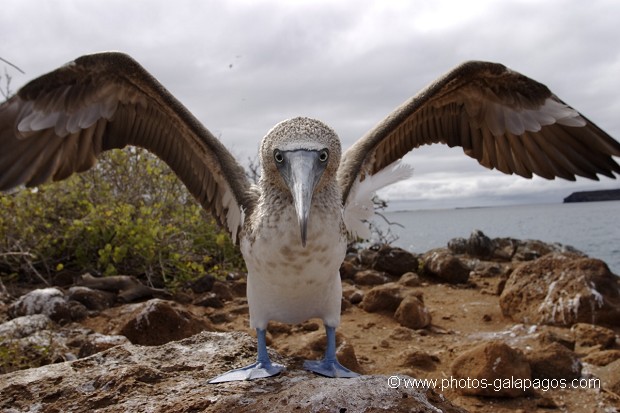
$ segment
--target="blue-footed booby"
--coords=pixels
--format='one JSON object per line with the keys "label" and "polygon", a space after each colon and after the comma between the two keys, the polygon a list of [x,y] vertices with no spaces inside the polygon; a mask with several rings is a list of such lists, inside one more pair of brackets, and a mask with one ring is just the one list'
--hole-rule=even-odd
{"label": "blue-footed booby", "polygon": [[90,169],[103,151],[132,145],[143,147],[164,159],[201,204],[230,234],[239,245],[248,269],[247,293],[251,327],[257,331],[258,353],[257,362],[215,377],[210,383],[268,377],[279,373],[286,368],[269,360],[265,338],[268,321],[299,323],[311,318],[323,319],[327,336],[327,348],[323,360],[305,362],[304,368],[328,377],[353,377],[358,374],[340,365],[336,357],[335,330],[340,321],[341,291],[339,268],[345,256],[347,234],[368,236],[364,221],[372,215],[371,196],[378,189],[411,175],[410,169],[397,163],[406,153],[419,146],[436,142],[459,147],[485,167],[530,178],[535,174],[548,179],[559,177],[573,181],[577,175],[598,180],[598,174],[614,178],[620,167],[613,158],[620,156],[620,144],[540,83],[496,63],[470,61],[455,67],[393,111],[343,154],[336,132],[317,120],[300,117],[279,122],[262,140],[259,156],[263,175],[257,185],[251,184],[238,160],[174,97],[133,58],[121,53],[109,52],[84,56],[27,84],[0,106],[0,190],[61,180],[74,173]]}

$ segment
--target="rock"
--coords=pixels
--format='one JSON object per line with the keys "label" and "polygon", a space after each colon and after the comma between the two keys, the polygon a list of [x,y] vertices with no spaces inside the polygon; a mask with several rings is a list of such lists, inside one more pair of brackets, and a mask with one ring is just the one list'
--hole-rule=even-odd
{"label": "rock", "polygon": [[359,306],[367,312],[386,312],[392,315],[398,307],[403,299],[401,292],[401,287],[395,283],[389,283],[374,287],[365,294],[364,297]]}
{"label": "rock", "polygon": [[561,328],[550,326],[540,326],[539,331],[538,340],[541,344],[546,345],[554,343],[558,343],[570,350],[573,351],[575,350],[575,343],[574,336],[568,330]]}
{"label": "rock", "polygon": [[466,250],[467,254],[474,257],[485,258],[491,257],[494,251],[495,247],[493,241],[480,230],[474,230],[470,235],[466,245]]}
{"label": "rock", "polygon": [[600,348],[608,348],[612,346],[616,343],[616,335],[614,331],[604,327],[586,323],[577,323],[570,328],[575,338],[576,344],[580,347],[589,347],[600,346]]}
{"label": "rock", "polygon": [[466,283],[469,278],[470,269],[465,264],[446,249],[437,249],[427,252],[423,257],[425,274],[426,273],[452,284],[462,283]]}
{"label": "rock", "polygon": [[449,240],[447,244],[447,248],[454,254],[465,254],[467,251],[467,239],[461,237],[457,237],[450,240]]}
{"label": "rock", "polygon": [[570,253],[551,253],[535,261],[524,263],[517,267],[510,276],[500,297],[500,306],[504,315],[516,321],[529,324],[544,324],[568,326],[578,322],[602,324],[620,325],[620,289],[617,277],[613,275],[603,261],[584,257]]}
{"label": "rock", "polygon": [[364,292],[352,285],[343,284],[343,297],[347,300],[352,304],[359,304],[362,300],[364,296]]}
{"label": "rock", "polygon": [[168,342],[185,338],[206,330],[214,331],[213,326],[204,318],[198,318],[188,311],[180,308],[173,302],[157,299],[152,299],[144,303],[135,304],[133,310],[119,332],[126,337],[134,344],[138,344],[150,346],[163,344]]}
{"label": "rock", "polygon": [[[463,385],[455,386],[457,390],[461,395],[495,397],[518,397],[530,395],[530,390],[523,388],[524,380],[531,380],[531,373],[530,366],[522,352],[498,341],[493,341],[479,345],[457,357],[452,364],[451,369],[453,378],[460,381]],[[497,383],[511,383],[508,385],[497,386]],[[489,383],[488,387],[482,384]],[[521,382],[521,386],[515,384]]]}
{"label": "rock", "polygon": [[401,367],[409,367],[418,368],[427,371],[433,371],[436,369],[436,365],[441,361],[437,356],[429,354],[423,351],[417,350],[408,350],[404,351],[400,358],[401,358],[402,362]]}
{"label": "rock", "polygon": [[222,308],[224,305],[222,301],[216,293],[212,292],[208,292],[202,294],[196,298],[193,302],[196,305],[207,307],[216,308]]}
{"label": "rock", "polygon": [[110,307],[115,303],[115,294],[108,292],[99,290],[95,290],[87,287],[79,286],[74,286],[68,289],[68,299],[76,301],[84,305],[89,310],[100,311]]}
{"label": "rock", "polygon": [[354,284],[363,285],[379,285],[384,284],[390,281],[386,274],[372,269],[357,271],[353,277]]}
{"label": "rock", "polygon": [[234,297],[231,289],[228,283],[218,280],[214,282],[214,283],[211,291],[217,295],[221,300],[226,301],[231,301]]}
{"label": "rock", "polygon": [[215,277],[210,274],[205,274],[205,275],[193,281],[189,284],[189,288],[195,293],[200,294],[205,293],[211,291],[215,282]]}
{"label": "rock", "polygon": [[614,349],[608,350],[597,351],[590,353],[581,359],[585,363],[586,363],[598,366],[606,366],[611,363],[619,359],[620,359],[620,350]]}
{"label": "rock", "polygon": [[527,359],[530,365],[532,377],[534,379],[564,379],[571,380],[581,377],[582,365],[575,353],[559,343],[552,343],[534,351],[527,355]]}
{"label": "rock", "polygon": [[417,271],[418,267],[418,260],[413,254],[401,248],[385,245],[378,250],[373,262],[372,266],[375,270],[382,271],[394,276],[400,276],[406,272]]}
{"label": "rock", "polygon": [[354,275],[357,273],[358,269],[356,265],[351,262],[347,261],[343,261],[343,263],[342,263],[339,271],[341,279],[353,279]]}
{"label": "rock", "polygon": [[475,274],[481,277],[486,278],[501,277],[510,272],[510,269],[502,266],[502,265],[494,262],[484,261],[477,261],[473,266],[473,270]]}
{"label": "rock", "polygon": [[56,288],[35,289],[22,296],[9,307],[8,312],[10,317],[14,318],[27,315],[40,314],[46,315],[51,319],[57,322],[67,322],[84,318],[86,314],[86,309],[80,304],[74,301],[68,301],[63,292]]}
{"label": "rock", "polygon": [[18,317],[4,323],[0,324],[0,336],[5,340],[18,339],[27,337],[39,331],[46,330],[52,328],[53,322],[49,317],[43,314],[36,314],[34,315],[30,315]]}
{"label": "rock", "polygon": [[255,360],[255,340],[243,333],[219,333],[203,332],[187,339],[160,346],[146,347],[124,344],[83,359],[4,375],[0,381],[0,411],[38,411],[72,413],[94,411],[111,413],[140,411],[177,412],[251,412],[260,411],[339,412],[415,411],[422,413],[439,412],[456,413],[465,411],[455,406],[432,390],[404,385],[413,378],[399,375],[396,381],[388,382],[388,376],[364,376],[352,379],[333,379],[320,377],[297,368],[292,360],[284,360],[270,350],[273,360],[290,366],[288,371],[269,379],[210,385],[206,383],[209,379],[229,369],[249,364]]}
{"label": "rock", "polygon": [[620,359],[619,359],[603,367],[598,367],[595,369],[593,369],[596,376],[600,378],[603,388],[620,396]]}
{"label": "rock", "polygon": [[422,282],[418,274],[414,272],[408,272],[404,274],[403,274],[398,281],[399,284],[410,287],[416,287],[422,285]]}
{"label": "rock", "polygon": [[358,255],[360,264],[365,267],[371,267],[377,255],[377,251],[370,249],[363,249],[359,251]]}
{"label": "rock", "polygon": [[86,336],[80,348],[78,356],[79,358],[83,358],[106,350],[116,346],[131,343],[125,336],[119,335],[106,335],[98,333],[94,333]]}
{"label": "rock", "polygon": [[57,325],[46,315],[42,314],[19,316],[0,325],[0,375],[17,370],[33,368],[52,363],[75,359],[75,355],[67,345],[66,335],[56,330]]}
{"label": "rock", "polygon": [[397,341],[410,341],[413,337],[414,332],[410,329],[405,327],[397,327],[392,330],[392,331],[389,336],[389,338],[390,338]]}
{"label": "rock", "polygon": [[409,295],[402,300],[397,309],[393,317],[403,326],[413,329],[419,329],[427,327],[431,322],[431,316],[421,300],[417,297],[413,295]]}
{"label": "rock", "polygon": [[547,254],[555,252],[560,253],[571,253],[586,257],[583,253],[570,246],[563,245],[558,243],[547,243],[537,240],[520,240],[512,238],[494,238],[493,241],[495,247],[492,258],[496,260],[511,261],[531,261],[539,258]]}

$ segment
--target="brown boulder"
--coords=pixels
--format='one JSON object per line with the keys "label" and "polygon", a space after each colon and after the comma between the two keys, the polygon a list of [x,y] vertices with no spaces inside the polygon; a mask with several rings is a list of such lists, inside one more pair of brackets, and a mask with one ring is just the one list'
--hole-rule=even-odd
{"label": "brown boulder", "polygon": [[351,262],[345,260],[341,265],[340,269],[339,270],[341,279],[352,279],[357,272],[358,270],[357,266]]}
{"label": "brown boulder", "polygon": [[500,305],[504,315],[518,322],[567,326],[578,322],[620,325],[620,289],[617,277],[612,274],[605,263],[597,259],[585,258],[576,254],[551,253],[537,260],[525,263],[516,268],[508,279],[500,297]]}
{"label": "brown boulder", "polygon": [[129,343],[129,340],[125,336],[119,335],[106,335],[98,333],[94,333],[86,336],[80,348],[78,357],[81,358],[92,355],[116,346]]}
{"label": "brown boulder", "polygon": [[470,270],[459,258],[455,257],[452,253],[445,249],[437,249],[427,252],[423,257],[425,273],[433,276],[452,284],[464,283],[468,282]]}
{"label": "brown boulder", "polygon": [[611,363],[619,359],[620,359],[620,350],[613,349],[609,350],[596,351],[589,354],[582,358],[582,361],[586,363],[598,366],[606,366]]}
{"label": "brown boulder", "polygon": [[466,245],[466,250],[467,254],[474,257],[485,258],[490,257],[493,253],[495,246],[494,242],[480,230],[474,230],[470,235]]}
{"label": "brown boulder", "polygon": [[372,266],[375,270],[382,271],[394,276],[400,276],[406,272],[417,271],[418,267],[418,260],[413,254],[401,248],[400,248],[387,245],[380,248],[374,258]]}
{"label": "brown boulder", "polygon": [[375,270],[370,269],[356,272],[353,278],[354,284],[363,285],[379,285],[384,284],[390,281],[390,280],[385,273]]}
{"label": "brown boulder", "polygon": [[530,364],[533,379],[575,379],[581,376],[582,365],[575,353],[559,343],[553,343],[533,351],[527,355],[527,359]]}
{"label": "brown boulder", "polygon": [[436,365],[441,361],[437,356],[418,350],[407,350],[402,353],[401,356],[402,363],[401,364],[402,367],[411,367],[416,368],[427,371],[433,371],[436,369]]}
{"label": "brown boulder", "polygon": [[373,288],[366,293],[360,304],[361,308],[368,312],[387,312],[391,315],[395,312],[403,299],[400,286],[395,283],[387,283]]}
{"label": "brown boulder", "polygon": [[398,283],[409,287],[416,287],[422,285],[422,282],[418,274],[414,272],[408,272],[404,274],[399,278]]}
{"label": "brown boulder", "polygon": [[591,347],[598,346],[601,348],[608,348],[614,345],[616,341],[616,335],[614,331],[608,328],[586,323],[577,323],[571,327],[571,331],[575,339],[576,343],[579,347]]}
{"label": "brown boulder", "polygon": [[421,300],[414,295],[409,295],[402,300],[397,309],[393,317],[403,326],[413,329],[421,329],[427,327],[431,322],[431,316]]}
{"label": "brown boulder", "polygon": [[503,343],[495,341],[482,344],[464,353],[455,359],[451,367],[453,379],[456,380],[454,387],[461,395],[495,397],[517,397],[526,396],[530,393],[530,389],[524,389],[526,381],[531,380],[531,373],[530,366],[522,352]]}
{"label": "brown boulder", "polygon": [[362,300],[364,296],[364,292],[352,285],[343,284],[343,297],[352,304],[359,304]]}
{"label": "brown boulder", "polygon": [[168,342],[189,337],[204,330],[213,331],[213,326],[204,318],[198,318],[188,311],[180,308],[173,302],[157,299],[153,299],[143,303],[134,305],[134,309],[118,332],[128,338],[132,343],[151,346],[164,344]]}

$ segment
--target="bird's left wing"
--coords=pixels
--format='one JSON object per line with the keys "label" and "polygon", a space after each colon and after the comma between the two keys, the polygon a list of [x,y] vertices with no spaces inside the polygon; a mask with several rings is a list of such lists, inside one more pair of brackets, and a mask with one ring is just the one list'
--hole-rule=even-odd
{"label": "bird's left wing", "polygon": [[344,153],[338,175],[343,194],[343,201],[346,207],[353,187],[368,176],[375,175],[416,147],[427,144],[444,143],[451,147],[461,146],[466,154],[476,159],[485,167],[529,178],[536,174],[548,179],[559,177],[574,181],[576,175],[598,180],[597,173],[614,179],[620,168],[612,156],[620,156],[620,144],[578,112],[560,100],[544,85],[496,63],[472,61],[459,65],[396,109]]}
{"label": "bird's left wing", "polygon": [[81,57],[59,69],[33,80],[0,106],[0,191],[21,185],[35,186],[50,180],[61,180],[76,172],[85,171],[94,165],[99,154],[106,150],[133,145],[145,148],[163,159],[179,177],[195,197],[230,233],[235,241],[242,224],[242,209],[250,212],[255,202],[255,195],[242,167],[222,144],[176,99],[152,76],[130,56],[120,53],[106,52]]}

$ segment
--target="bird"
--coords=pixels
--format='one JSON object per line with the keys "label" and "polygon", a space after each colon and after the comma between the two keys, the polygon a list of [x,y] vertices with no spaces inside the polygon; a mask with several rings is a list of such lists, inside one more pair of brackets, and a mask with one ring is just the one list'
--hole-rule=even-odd
{"label": "bird", "polygon": [[58,181],[92,168],[101,152],[130,145],[145,148],[165,161],[199,202],[229,234],[240,249],[247,266],[247,294],[250,324],[257,337],[257,362],[226,372],[208,381],[214,383],[271,377],[284,371],[287,367],[271,360],[266,347],[266,333],[269,322],[299,323],[312,318],[322,319],[328,341],[323,359],[304,361],[304,368],[325,377],[355,378],[359,374],[341,365],[336,356],[336,329],[340,324],[341,288],[339,273],[349,237],[368,237],[366,222],[373,214],[371,197],[378,189],[412,176],[412,169],[400,161],[405,154],[422,145],[439,143],[460,148],[484,167],[528,178],[537,175],[549,179],[575,180],[577,176],[598,180],[600,175],[615,179],[620,167],[614,158],[620,156],[620,144],[542,84],[498,63],[470,61],[457,65],[391,112],[344,152],[336,132],[319,120],[301,116],[279,122],[260,140],[259,157],[262,174],[257,184],[250,183],[241,164],[207,128],[131,56],[118,52],[103,52],[83,56],[26,84],[0,107],[0,191]]}

